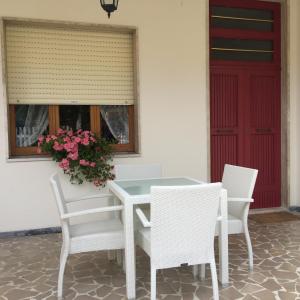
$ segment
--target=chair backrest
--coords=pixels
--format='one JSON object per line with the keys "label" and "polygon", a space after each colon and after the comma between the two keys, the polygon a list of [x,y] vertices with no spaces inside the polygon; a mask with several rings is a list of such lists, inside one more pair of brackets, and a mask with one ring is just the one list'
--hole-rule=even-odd
{"label": "chair backrest", "polygon": [[[258,172],[258,170],[254,169],[237,166],[226,164],[224,168],[223,176],[222,180],[223,188],[227,189],[227,193],[228,197],[239,198],[251,198],[253,194],[254,189]],[[242,218],[243,209],[246,205],[243,203],[228,203],[228,209],[229,213],[239,218]]]}
{"label": "chair backrest", "polygon": [[69,234],[69,221],[63,221],[62,219],[62,215],[68,212],[66,203],[64,195],[62,189],[59,177],[57,173],[53,174],[50,178],[50,182],[54,196],[57,206],[61,222],[62,227],[62,231],[64,238],[68,238]]}
{"label": "chair backrest", "polygon": [[115,171],[116,179],[119,180],[143,179],[154,178],[158,178],[162,177],[162,168],[160,164],[123,164],[119,165],[115,165],[114,169]]}
{"label": "chair backrest", "polygon": [[224,168],[223,176],[222,181],[223,186],[227,191],[228,197],[232,197],[251,198],[253,193],[258,172],[258,170],[237,166],[226,164]]}
{"label": "chair backrest", "polygon": [[179,266],[186,263],[190,265],[205,263],[209,262],[213,258],[214,252],[214,247],[213,249],[215,228],[221,192],[221,183],[214,183],[193,186],[151,187],[151,194],[151,260],[156,268],[166,268]]}
{"label": "chair backrest", "polygon": [[64,214],[67,213],[67,207],[65,202],[65,198],[63,193],[59,177],[57,173],[55,174],[54,174],[50,177],[50,181],[51,185],[55,198],[59,213],[60,217]]}

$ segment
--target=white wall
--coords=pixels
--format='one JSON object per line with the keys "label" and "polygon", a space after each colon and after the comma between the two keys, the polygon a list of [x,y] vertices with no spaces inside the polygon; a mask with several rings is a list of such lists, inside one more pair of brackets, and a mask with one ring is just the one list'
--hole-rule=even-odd
{"label": "white wall", "polygon": [[300,180],[300,37],[299,33],[300,23],[300,0],[288,0],[288,25],[290,34],[289,35],[289,49],[288,54],[289,64],[289,84],[288,88],[290,97],[289,102],[290,106],[289,119],[289,131],[290,137],[289,148],[290,170],[289,174],[290,200],[290,206],[300,206],[300,185],[299,187]]}
{"label": "white wall", "polygon": [[[0,12],[1,16],[109,24],[137,26],[139,31],[139,64],[140,104],[139,108],[141,149],[141,156],[132,158],[118,158],[115,162],[129,163],[156,162],[162,163],[165,175],[187,175],[203,180],[207,180],[207,80],[206,76],[207,68],[207,5],[205,0],[142,0],[120,1],[118,10],[109,20],[99,4],[99,0],[0,0]],[[7,138],[6,103],[3,97],[3,86],[0,85],[0,232],[55,226],[59,225],[55,205],[48,182],[50,174],[59,168],[51,161],[7,161]],[[93,188],[91,186],[71,187],[66,180],[67,195],[80,194]]]}

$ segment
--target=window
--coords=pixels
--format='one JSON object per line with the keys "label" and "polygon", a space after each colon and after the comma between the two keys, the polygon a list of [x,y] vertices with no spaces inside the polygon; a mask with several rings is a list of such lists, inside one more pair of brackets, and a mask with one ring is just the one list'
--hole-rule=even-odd
{"label": "window", "polygon": [[10,129],[10,147],[12,156],[27,155],[36,155],[37,139],[40,134],[55,133],[58,128],[92,130],[98,135],[114,141],[114,148],[116,152],[131,152],[135,150],[134,109],[136,101],[134,47],[135,31],[128,29],[105,29],[98,27],[88,27],[82,26],[70,27],[58,24],[54,25],[32,22],[5,21],[7,92],[9,105]]}
{"label": "window", "polygon": [[217,28],[239,29],[244,30],[269,31],[273,31],[273,25],[274,21],[273,14],[272,10],[262,9],[240,8],[236,7],[220,6],[211,6],[211,17],[212,19],[211,26]]}
{"label": "window", "polygon": [[211,57],[211,59],[216,60],[228,60],[235,61],[233,60],[246,61],[265,61],[272,62],[273,58],[273,40],[265,40],[243,39],[233,39],[216,37],[212,38]]}
{"label": "window", "polygon": [[280,65],[280,54],[281,36],[280,16],[281,12],[279,3],[275,3],[260,1],[253,3],[248,1],[210,0],[210,60],[215,65],[224,65],[234,63],[245,64],[272,65]]}

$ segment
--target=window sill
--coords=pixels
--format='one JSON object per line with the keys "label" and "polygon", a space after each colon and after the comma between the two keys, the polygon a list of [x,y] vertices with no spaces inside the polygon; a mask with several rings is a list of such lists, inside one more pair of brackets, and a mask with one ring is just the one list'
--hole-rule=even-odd
{"label": "window sill", "polygon": [[29,162],[46,161],[51,161],[53,160],[49,157],[39,157],[29,156],[25,157],[26,156],[22,157],[11,157],[6,159],[7,164],[8,163],[23,162]]}
{"label": "window sill", "polygon": [[[52,161],[52,158],[43,156],[44,157],[30,156],[24,157],[26,156],[22,157],[11,157],[6,159],[7,164],[8,163],[26,162],[30,162],[47,161]],[[139,153],[135,153],[130,152],[126,153],[118,153],[114,154],[114,157],[117,158],[130,158],[139,157],[142,155]]]}
{"label": "window sill", "polygon": [[141,157],[141,154],[140,153],[130,152],[125,152],[121,153],[115,153],[114,156],[116,158],[126,158],[137,157]]}

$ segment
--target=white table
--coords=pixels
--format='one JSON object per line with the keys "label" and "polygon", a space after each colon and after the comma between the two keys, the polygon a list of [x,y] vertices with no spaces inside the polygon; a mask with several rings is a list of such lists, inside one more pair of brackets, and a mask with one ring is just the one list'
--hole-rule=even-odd
{"label": "white table", "polygon": [[[187,177],[183,177],[179,178],[162,178],[152,179],[130,180],[117,180],[108,182],[108,186],[110,190],[124,205],[123,216],[125,239],[125,253],[126,277],[127,299],[135,299],[136,295],[136,277],[135,254],[134,229],[134,205],[145,204],[150,203],[150,190],[151,186],[171,186],[194,185],[202,184],[204,183]],[[228,271],[228,235],[227,212],[227,191],[222,188],[222,195],[220,201],[220,212],[221,218],[219,224],[219,260],[220,264],[219,279],[223,286],[227,285],[229,280]]]}

